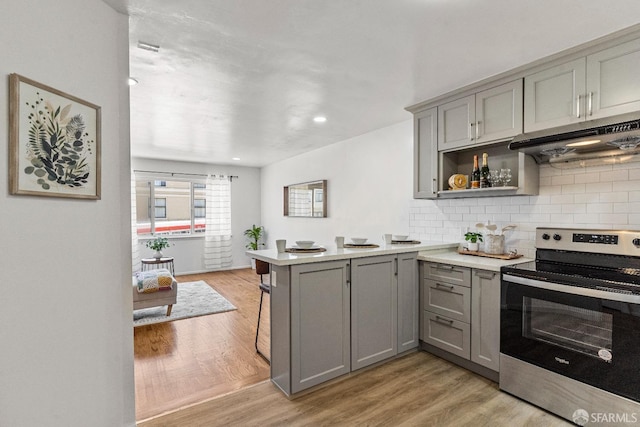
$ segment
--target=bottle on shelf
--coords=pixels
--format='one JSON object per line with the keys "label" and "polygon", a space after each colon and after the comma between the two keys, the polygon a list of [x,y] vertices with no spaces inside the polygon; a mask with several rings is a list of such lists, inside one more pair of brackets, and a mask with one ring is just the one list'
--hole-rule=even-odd
{"label": "bottle on shelf", "polygon": [[471,177],[471,188],[480,188],[481,173],[480,172],[478,161],[478,156],[474,154],[474,163],[472,172]]}
{"label": "bottle on shelf", "polygon": [[483,159],[482,166],[480,170],[480,188],[487,188],[491,187],[490,174],[490,170],[488,166],[488,155],[487,153],[483,153]]}

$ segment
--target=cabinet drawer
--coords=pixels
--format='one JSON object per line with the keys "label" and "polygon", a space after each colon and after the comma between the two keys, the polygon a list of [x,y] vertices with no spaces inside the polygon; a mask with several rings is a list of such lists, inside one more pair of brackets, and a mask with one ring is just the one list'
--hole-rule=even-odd
{"label": "cabinet drawer", "polygon": [[443,283],[440,281],[425,279],[423,285],[423,308],[428,311],[448,317],[452,319],[468,323],[470,322],[470,313],[471,289],[468,287]]}
{"label": "cabinet drawer", "polygon": [[466,359],[470,359],[470,327],[469,323],[462,322],[448,318],[428,311],[424,311],[423,341],[434,346]]}
{"label": "cabinet drawer", "polygon": [[429,263],[424,263],[424,276],[425,278],[446,283],[469,287],[471,283],[471,275],[470,268],[466,267],[460,267],[447,264],[435,263],[427,262]]}

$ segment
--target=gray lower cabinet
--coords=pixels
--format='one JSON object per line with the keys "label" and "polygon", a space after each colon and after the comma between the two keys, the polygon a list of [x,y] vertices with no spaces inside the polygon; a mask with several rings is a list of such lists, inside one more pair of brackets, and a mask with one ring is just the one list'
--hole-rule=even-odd
{"label": "gray lower cabinet", "polygon": [[286,266],[271,265],[271,380],[289,396],[352,371],[395,356],[398,352],[419,347],[419,293],[417,252],[404,254],[378,256]]}
{"label": "gray lower cabinet", "polygon": [[499,371],[500,324],[500,274],[497,272],[473,269],[471,287],[471,357],[472,361],[495,371]]}
{"label": "gray lower cabinet", "polygon": [[280,267],[273,265],[271,299],[271,379],[287,394],[293,394],[316,385],[350,372],[350,292],[348,280],[348,266],[349,262],[345,260]]}
{"label": "gray lower cabinet", "polygon": [[419,346],[419,293],[417,252],[409,253],[353,259],[351,265],[351,369],[356,370],[391,357]]}
{"label": "gray lower cabinet", "polygon": [[423,263],[424,273],[424,278],[421,282],[424,314],[423,321],[422,340],[429,344],[466,359],[470,359],[470,319],[471,315],[470,296],[470,285],[471,269],[464,267],[434,263]]}
{"label": "gray lower cabinet", "polygon": [[397,317],[398,307],[397,296],[398,292],[396,255],[388,255],[355,259],[351,260],[351,276],[352,280],[351,295],[351,370],[356,370],[391,357],[397,354]]}
{"label": "gray lower cabinet", "polygon": [[[500,306],[500,274],[495,272],[443,264],[424,262],[422,266],[421,291],[421,315],[422,321],[421,340],[427,344],[474,363],[495,372],[499,372]],[[465,367],[472,369],[474,367],[470,365]]]}
{"label": "gray lower cabinet", "polygon": [[397,352],[400,353],[419,347],[419,332],[420,328],[419,315],[419,307],[420,303],[419,292],[419,279],[417,253],[411,253],[397,254],[398,288],[398,305]]}

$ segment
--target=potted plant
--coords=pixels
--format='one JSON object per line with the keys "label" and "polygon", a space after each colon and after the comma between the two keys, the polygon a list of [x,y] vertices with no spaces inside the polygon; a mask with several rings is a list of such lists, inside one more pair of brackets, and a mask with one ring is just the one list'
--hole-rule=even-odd
{"label": "potted plant", "polygon": [[155,251],[154,258],[158,259],[163,256],[162,249],[169,248],[170,244],[167,238],[163,237],[156,236],[155,238],[146,242],[146,247],[151,249]]}
{"label": "potted plant", "polygon": [[261,226],[256,227],[255,224],[251,226],[253,227],[244,231],[244,234],[250,241],[246,246],[247,249],[254,250],[258,250],[260,246],[264,246],[264,244],[258,241],[263,237],[264,233],[264,228]]}
{"label": "potted plant", "polygon": [[467,247],[469,251],[478,251],[479,247],[479,243],[477,242],[482,242],[483,240],[482,234],[477,232],[466,232],[464,236],[465,240],[469,242]]}
{"label": "potted plant", "polygon": [[[244,235],[249,239],[249,243],[247,243],[246,248],[252,250],[258,250],[261,246],[265,246],[260,241],[264,234],[264,227],[260,226],[256,226],[255,224],[250,228],[245,230]],[[251,258],[251,265],[255,270],[255,259]]]}

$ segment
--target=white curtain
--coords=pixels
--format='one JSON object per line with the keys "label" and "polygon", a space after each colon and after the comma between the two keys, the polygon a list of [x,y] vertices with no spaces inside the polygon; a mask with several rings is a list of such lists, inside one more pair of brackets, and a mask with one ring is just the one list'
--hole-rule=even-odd
{"label": "white curtain", "polygon": [[208,175],[206,182],[206,225],[204,249],[204,264],[206,269],[220,269],[232,266],[231,214],[231,187],[229,178],[225,176],[214,176]]}
{"label": "white curtain", "polygon": [[141,267],[140,260],[139,244],[137,232],[137,219],[136,196],[136,179],[134,171],[131,171],[131,225],[132,247],[132,273],[135,273],[139,271]]}

